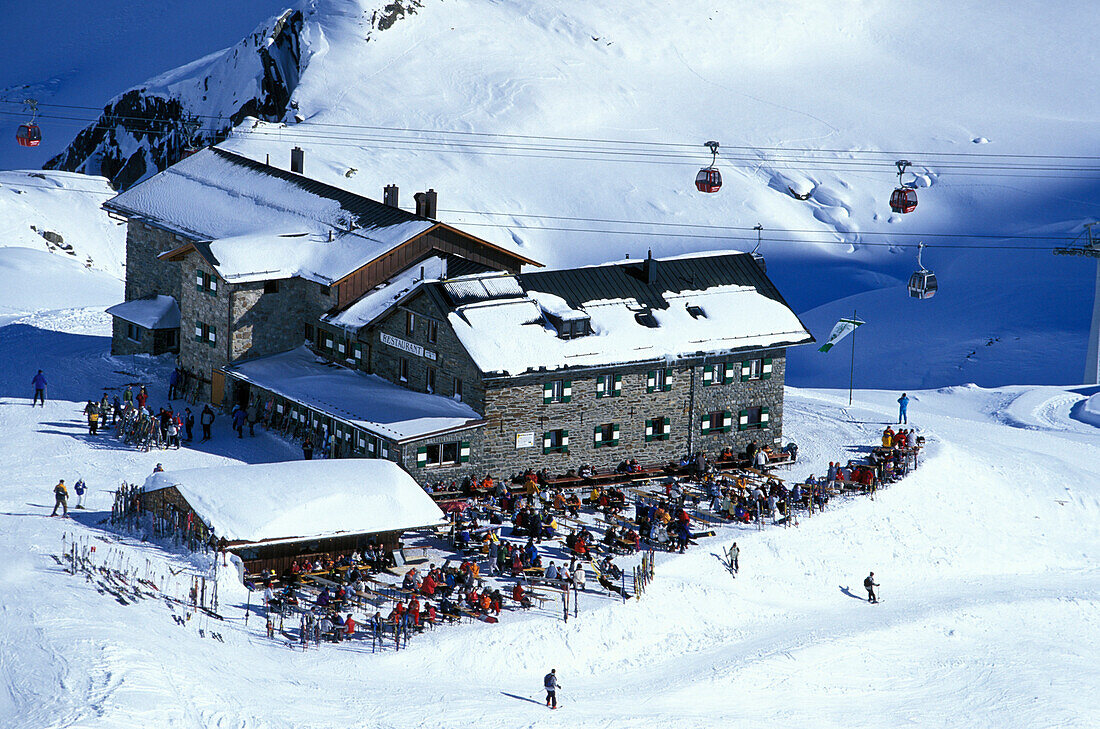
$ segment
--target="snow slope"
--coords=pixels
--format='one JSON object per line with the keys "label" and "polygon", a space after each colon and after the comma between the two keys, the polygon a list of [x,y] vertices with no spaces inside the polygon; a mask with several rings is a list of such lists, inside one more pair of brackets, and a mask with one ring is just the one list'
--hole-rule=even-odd
{"label": "snow slope", "polygon": [[19,247],[62,254],[90,268],[105,272],[117,278],[122,278],[125,252],[125,225],[106,216],[100,205],[114,193],[105,179],[60,171],[0,171],[0,247]]}
{"label": "snow slope", "polygon": [[[985,389],[969,386],[911,392],[910,417],[930,442],[917,472],[875,497],[839,503],[793,528],[728,529],[682,556],[659,555],[655,581],[642,599],[625,604],[590,595],[567,625],[553,612],[505,613],[499,625],[472,623],[415,637],[408,650],[373,655],[361,644],[298,653],[265,638],[258,619],[244,626],[244,589],[222,582],[223,624],[198,619],[178,628],[164,603],[148,600],[125,606],[62,572],[48,555],[59,551],[63,533],[104,534],[99,523],[116,483],[144,478],[158,460],[171,469],[290,459],[292,448],[266,435],[239,442],[222,419],[204,448],[141,454],[83,434],[79,401],[129,381],[153,379],[153,401],[163,399],[165,366],[142,358],[124,362],[106,358],[106,317],[77,310],[1,327],[0,428],[7,483],[0,497],[0,547],[5,554],[0,632],[0,716],[12,727],[269,727],[636,726],[662,723],[677,726],[1092,726],[1100,703],[1092,689],[1100,678],[1100,569],[1100,430],[1070,416],[1086,395],[1057,387]],[[895,414],[897,392],[859,391],[851,408],[843,391],[791,389],[785,410],[788,434],[801,445],[795,479],[860,451]],[[90,484],[89,511],[73,520],[47,519],[51,486],[62,476],[71,484],[79,474]],[[103,545],[161,573],[188,563],[170,550],[128,539]],[[561,678],[563,707],[553,714],[540,705],[540,677],[552,666]],[[51,400],[43,410],[29,408],[29,377],[38,365],[51,377]],[[736,539],[741,547],[741,573],[734,581],[713,554]],[[875,570],[884,599],[877,607],[855,600],[867,570]],[[222,631],[225,644],[199,637],[198,628]]]}

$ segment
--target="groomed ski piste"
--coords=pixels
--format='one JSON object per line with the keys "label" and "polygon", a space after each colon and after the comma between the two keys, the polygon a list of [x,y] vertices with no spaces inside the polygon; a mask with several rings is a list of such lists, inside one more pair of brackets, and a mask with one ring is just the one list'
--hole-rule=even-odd
{"label": "groomed ski piste", "polygon": [[[642,726],[661,722],[679,726],[1091,726],[1097,709],[1100,573],[1096,561],[1100,535],[1100,438],[1096,427],[1077,417],[1094,388],[959,386],[911,393],[910,421],[928,440],[917,470],[871,499],[834,499],[827,510],[791,528],[725,527],[681,556],[658,552],[655,578],[642,597],[625,603],[587,595],[568,624],[546,612],[505,611],[498,625],[467,621],[413,637],[405,651],[376,653],[353,643],[300,651],[266,637],[262,620],[243,621],[246,591],[228,570],[218,587],[224,623],[199,615],[180,627],[162,600],[140,600],[124,606],[56,564],[66,532],[128,553],[133,563],[194,569],[182,553],[124,536],[119,543],[103,524],[119,482],[142,480],[159,461],[169,470],[294,458],[292,446],[266,433],[240,442],[221,418],[209,443],[182,450],[137,452],[108,437],[88,437],[81,402],[136,375],[152,382],[153,399],[163,398],[165,362],[107,356],[109,319],[95,308],[26,316],[0,329],[3,387],[0,412],[6,482],[0,496],[0,546],[4,551],[0,713],[9,727],[387,727]],[[896,391],[857,391],[851,407],[845,390],[787,389],[787,436],[800,445],[799,460],[786,477],[800,480],[833,459],[854,457],[896,418]],[[87,512],[50,519],[54,483],[88,482]],[[541,677],[556,667],[563,687],[557,713],[542,706]],[[46,407],[30,408],[30,378],[39,367],[50,377]],[[737,540],[742,568],[735,580],[715,556]],[[882,605],[864,601],[861,581],[871,569],[881,584]],[[198,635],[218,630],[225,642]]]}

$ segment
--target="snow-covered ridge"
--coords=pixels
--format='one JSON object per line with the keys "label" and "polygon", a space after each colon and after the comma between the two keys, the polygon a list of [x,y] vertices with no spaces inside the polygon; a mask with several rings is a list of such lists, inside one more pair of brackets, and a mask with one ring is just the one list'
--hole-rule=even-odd
{"label": "snow-covered ridge", "polygon": [[[275,122],[300,120],[292,99],[301,77],[310,63],[326,54],[328,43],[319,25],[307,25],[307,18],[318,11],[316,2],[302,2],[259,25],[249,36],[231,48],[216,52],[153,78],[114,97],[95,124],[80,132],[66,150],[48,162],[47,167],[107,176],[116,188],[125,189],[180,160],[185,147],[206,145],[222,139],[247,117]],[[370,40],[371,33],[385,30],[423,5],[420,0],[395,0],[355,14],[370,25],[364,40]]]}

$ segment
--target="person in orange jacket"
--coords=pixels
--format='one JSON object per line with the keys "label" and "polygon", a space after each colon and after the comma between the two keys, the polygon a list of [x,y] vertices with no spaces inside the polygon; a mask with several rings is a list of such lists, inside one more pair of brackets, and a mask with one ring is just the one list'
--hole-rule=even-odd
{"label": "person in orange jacket", "polygon": [[522,584],[517,582],[513,589],[512,596],[515,601],[525,608],[530,608],[532,603],[525,593]]}

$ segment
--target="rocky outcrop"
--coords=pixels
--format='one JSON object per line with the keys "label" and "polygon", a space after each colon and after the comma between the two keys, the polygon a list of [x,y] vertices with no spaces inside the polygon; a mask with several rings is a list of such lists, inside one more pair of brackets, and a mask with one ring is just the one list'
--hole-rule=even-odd
{"label": "rocky outcrop", "polygon": [[[128,91],[111,101],[95,123],[81,131],[65,150],[47,163],[44,167],[105,176],[121,191],[175,163],[192,149],[223,140],[233,126],[248,116],[278,122],[286,115],[301,72],[303,13],[291,9],[241,43],[204,64],[194,64]],[[259,89],[258,93],[242,98],[233,91],[242,88]],[[197,71],[206,75],[190,77],[180,75]]]}

